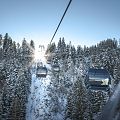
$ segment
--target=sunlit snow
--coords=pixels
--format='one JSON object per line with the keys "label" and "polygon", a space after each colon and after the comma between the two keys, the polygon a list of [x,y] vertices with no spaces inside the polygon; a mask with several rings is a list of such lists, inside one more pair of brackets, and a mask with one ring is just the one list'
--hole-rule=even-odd
{"label": "sunlit snow", "polygon": [[45,78],[36,78],[36,76],[34,73],[32,76],[31,91],[30,90],[31,94],[29,95],[27,107],[27,112],[26,119],[29,120],[40,120],[40,117],[41,119],[43,114],[44,116],[44,111],[46,107],[45,106],[45,98],[46,100],[48,99],[47,92],[47,86],[49,85],[50,81],[50,76],[48,76]]}

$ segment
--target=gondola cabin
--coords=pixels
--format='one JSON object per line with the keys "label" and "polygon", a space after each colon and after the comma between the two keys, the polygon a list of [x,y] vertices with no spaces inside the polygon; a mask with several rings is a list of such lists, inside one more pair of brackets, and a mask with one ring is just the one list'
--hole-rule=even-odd
{"label": "gondola cabin", "polygon": [[95,90],[105,90],[109,89],[109,84],[111,84],[111,81],[110,76],[107,70],[105,69],[100,69],[90,68],[88,72],[86,80],[86,84],[87,88]]}
{"label": "gondola cabin", "polygon": [[46,62],[47,64],[51,64],[52,58],[51,56],[46,56]]}
{"label": "gondola cabin", "polygon": [[53,66],[52,64],[52,68],[54,72],[59,72],[60,70],[60,68],[58,64],[54,64]]}
{"label": "gondola cabin", "polygon": [[48,59],[46,62],[47,64],[51,64],[51,60]]}
{"label": "gondola cabin", "polygon": [[44,66],[43,65],[43,63],[42,62],[38,62],[37,64],[37,68]]}
{"label": "gondola cabin", "polygon": [[38,67],[37,66],[36,75],[38,77],[46,77],[47,75],[47,68],[42,66]]}

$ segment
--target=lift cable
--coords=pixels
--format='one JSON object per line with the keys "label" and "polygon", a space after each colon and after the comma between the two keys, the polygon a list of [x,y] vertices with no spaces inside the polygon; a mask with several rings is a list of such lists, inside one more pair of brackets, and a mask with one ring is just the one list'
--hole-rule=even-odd
{"label": "lift cable", "polygon": [[68,9],[72,1],[73,0],[70,0],[67,6],[61,19],[56,29],[50,42],[50,46],[57,32],[62,21],[64,17],[65,16]]}

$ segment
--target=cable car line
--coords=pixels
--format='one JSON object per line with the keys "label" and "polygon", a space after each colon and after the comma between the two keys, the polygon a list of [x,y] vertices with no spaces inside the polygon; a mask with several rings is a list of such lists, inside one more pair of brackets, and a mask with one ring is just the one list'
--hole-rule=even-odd
{"label": "cable car line", "polygon": [[72,1],[73,0],[70,0],[67,6],[61,19],[56,29],[50,42],[50,46],[52,42],[60,26],[62,21],[63,21],[64,16],[65,16],[68,9]]}

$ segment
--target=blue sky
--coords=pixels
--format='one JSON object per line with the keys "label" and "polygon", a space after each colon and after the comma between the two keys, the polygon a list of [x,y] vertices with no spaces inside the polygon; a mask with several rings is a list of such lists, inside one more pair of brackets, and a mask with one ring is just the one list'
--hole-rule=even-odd
{"label": "blue sky", "polygon": [[[70,0],[0,0],[0,34],[4,35],[6,32],[17,42],[21,42],[22,41],[24,37],[29,41],[32,39],[34,40],[36,44],[42,44],[47,45],[50,41],[57,26],[69,1]],[[68,44],[70,40],[74,45],[84,45],[88,46],[93,45],[97,43],[102,40],[104,40],[108,38],[114,38],[119,39],[120,37],[120,4],[120,0],[73,0],[69,9],[53,41],[57,43],[60,37],[64,37]]]}

